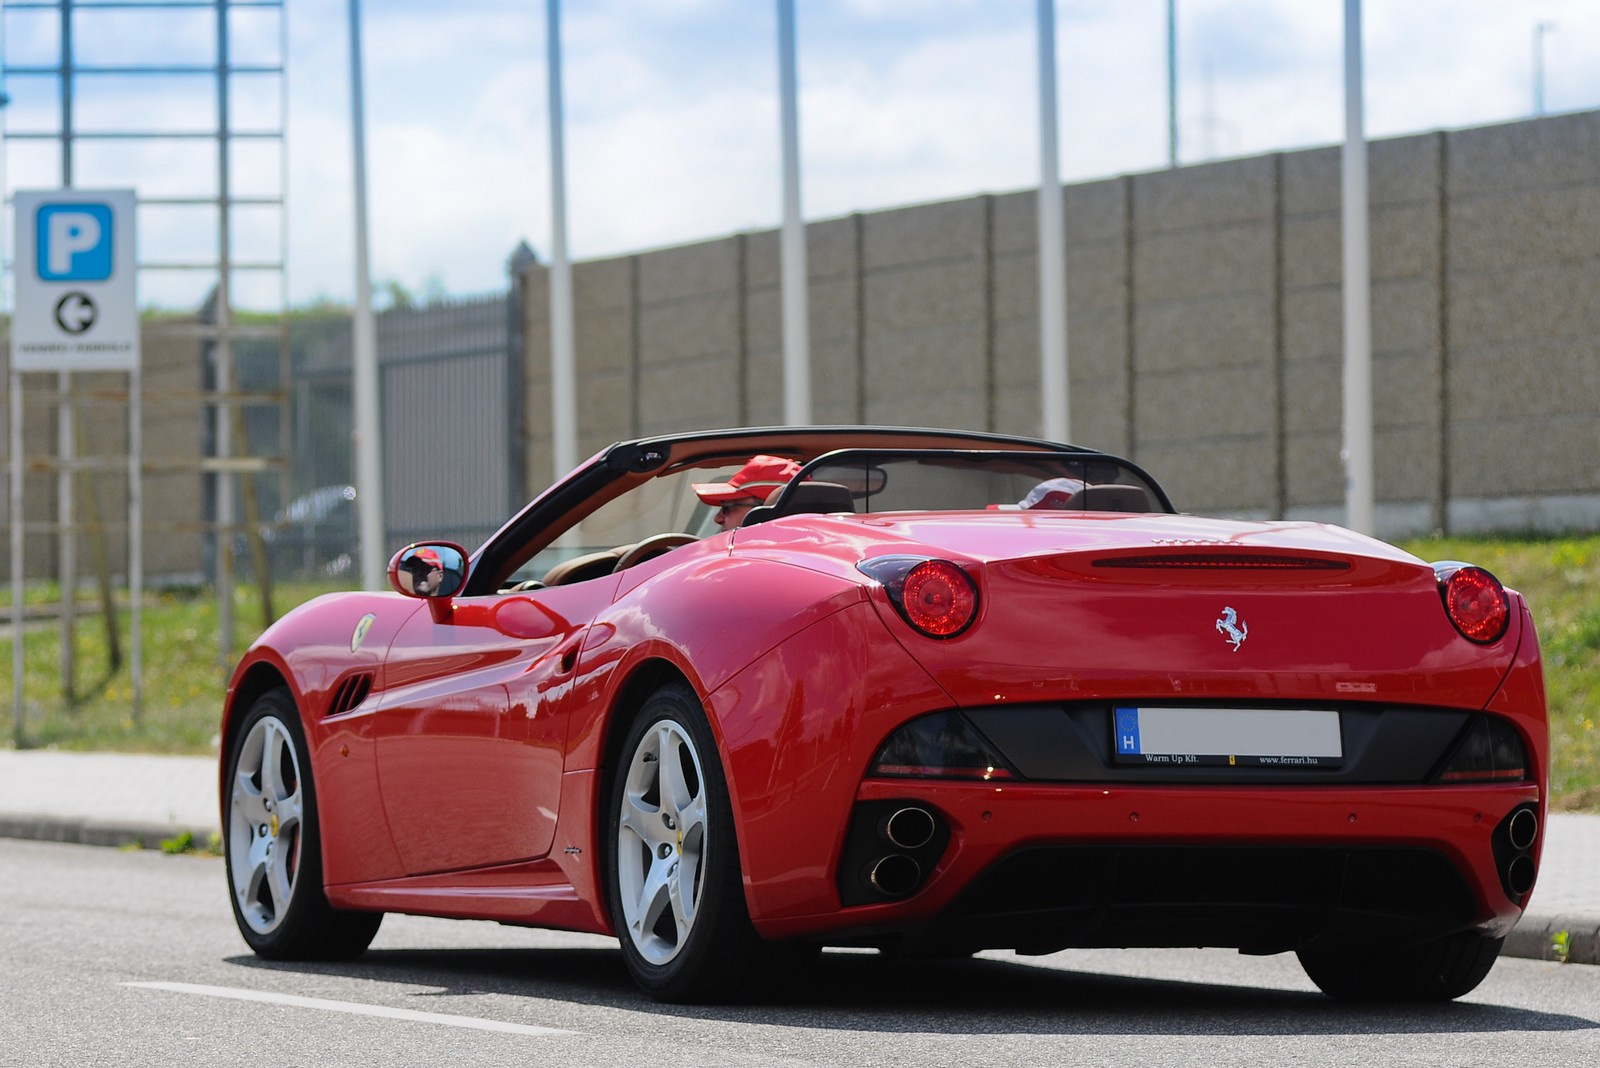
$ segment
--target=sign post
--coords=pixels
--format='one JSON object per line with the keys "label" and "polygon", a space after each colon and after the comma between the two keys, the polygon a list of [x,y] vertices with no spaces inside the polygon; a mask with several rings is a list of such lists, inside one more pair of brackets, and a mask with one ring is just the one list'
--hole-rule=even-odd
{"label": "sign post", "polygon": [[[15,193],[14,310],[11,328],[11,455],[14,697],[16,737],[21,744],[23,729],[22,584],[24,560],[22,487],[22,374],[26,372],[123,371],[129,374],[128,551],[131,610],[131,676],[135,719],[142,712],[142,538],[140,334],[136,292],[135,190],[46,190]],[[62,589],[63,601],[73,596],[73,590]]]}

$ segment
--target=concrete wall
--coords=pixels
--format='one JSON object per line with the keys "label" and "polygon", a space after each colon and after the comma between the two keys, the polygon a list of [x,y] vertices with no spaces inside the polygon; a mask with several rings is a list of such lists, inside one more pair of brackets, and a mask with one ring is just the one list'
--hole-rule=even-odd
{"label": "concrete wall", "polygon": [[[1383,141],[1371,145],[1372,290],[1378,521],[1384,532],[1600,525],[1600,112],[1587,113]],[[1072,437],[1146,465],[1184,510],[1268,517],[1338,518],[1342,513],[1342,330],[1339,150],[1329,147],[1108,179],[1064,188]],[[859,214],[807,226],[815,422],[953,426],[1032,434],[1040,432],[1036,195],[1025,192]],[[614,440],[675,430],[774,423],[782,418],[778,235],[770,231],[575,265],[580,437],[585,455]],[[550,477],[548,284],[544,267],[524,269],[529,492]]]}

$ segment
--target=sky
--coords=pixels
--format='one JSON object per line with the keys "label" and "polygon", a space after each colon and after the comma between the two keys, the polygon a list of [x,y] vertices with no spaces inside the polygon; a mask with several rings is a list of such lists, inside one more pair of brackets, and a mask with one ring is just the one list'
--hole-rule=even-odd
{"label": "sky", "polygon": [[[574,259],[593,259],[778,226],[781,208],[775,0],[566,0],[562,7],[569,250]],[[362,0],[371,276],[421,297],[486,293],[505,287],[507,257],[522,239],[547,260],[551,235],[545,7],[541,0]],[[803,211],[811,219],[1038,185],[1036,0],[796,0]],[[348,0],[288,0],[283,26],[274,11],[238,10],[229,28],[236,61],[285,66],[286,82],[240,76],[232,108],[240,128],[285,129],[283,148],[268,138],[241,144],[233,166],[234,193],[283,198],[287,208],[238,209],[235,258],[285,262],[288,302],[348,301],[355,290]],[[1534,113],[1535,41],[1542,42],[1546,113],[1600,107],[1600,5],[1590,0],[1365,0],[1366,128],[1372,139],[1522,119]],[[1176,0],[1181,163],[1338,143],[1343,137],[1343,3],[1338,0]],[[1056,0],[1061,178],[1070,183],[1168,166],[1166,0]],[[73,179],[80,186],[136,183],[142,196],[177,197],[215,180],[216,160],[193,142],[150,149],[86,143]],[[212,128],[215,95],[149,78],[102,80],[79,91],[78,124]],[[128,17],[108,30],[78,29],[79,61],[204,54],[215,46],[215,23],[203,9],[176,23]],[[217,241],[192,206],[141,208],[141,260],[203,259]],[[6,189],[49,187],[60,174],[49,143],[7,137]],[[4,25],[7,66],[45,62],[56,38],[35,12],[8,10]],[[9,74],[8,135],[51,125],[46,80]],[[192,297],[196,273],[142,271],[141,300],[178,305]]]}

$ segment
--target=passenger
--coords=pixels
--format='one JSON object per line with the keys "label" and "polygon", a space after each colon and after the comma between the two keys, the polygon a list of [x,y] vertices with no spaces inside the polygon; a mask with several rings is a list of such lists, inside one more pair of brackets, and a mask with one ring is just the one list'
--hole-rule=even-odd
{"label": "passenger", "polygon": [[1022,510],[1058,510],[1067,508],[1073,497],[1087,486],[1083,480],[1067,477],[1059,477],[1042,482],[1035,486],[1017,506]]}
{"label": "passenger", "polygon": [[798,473],[801,465],[793,460],[764,454],[754,456],[724,483],[693,484],[692,489],[703,502],[716,508],[715,522],[725,529],[733,529],[739,526],[751,509],[766,503]]}

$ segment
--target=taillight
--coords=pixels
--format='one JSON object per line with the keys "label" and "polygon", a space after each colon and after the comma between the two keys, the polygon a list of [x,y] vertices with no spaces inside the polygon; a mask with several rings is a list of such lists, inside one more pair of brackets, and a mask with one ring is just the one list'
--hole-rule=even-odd
{"label": "taillight", "polygon": [[1510,723],[1498,717],[1480,714],[1473,717],[1464,730],[1458,742],[1434,781],[1444,783],[1516,782],[1527,780],[1531,776],[1526,749],[1519,734]]}
{"label": "taillight", "polygon": [[872,776],[1004,780],[1016,778],[1016,774],[994,746],[960,712],[950,711],[921,717],[906,724],[890,735],[875,757],[869,772]]}
{"label": "taillight", "polygon": [[1483,568],[1451,562],[1433,564],[1447,615],[1458,631],[1470,640],[1482,644],[1494,642],[1504,634],[1509,624],[1510,610],[1509,599],[1502,585],[1495,576]]}
{"label": "taillight", "polygon": [[896,610],[905,621],[920,632],[933,638],[949,638],[961,634],[977,616],[978,592],[972,578],[957,564],[945,560],[914,557],[891,556],[874,558],[858,563],[856,568],[881,583]]}

